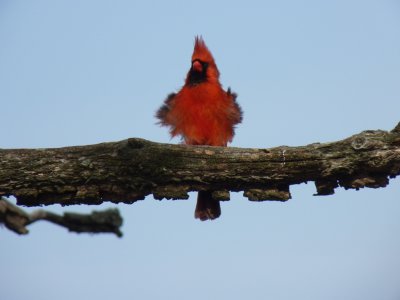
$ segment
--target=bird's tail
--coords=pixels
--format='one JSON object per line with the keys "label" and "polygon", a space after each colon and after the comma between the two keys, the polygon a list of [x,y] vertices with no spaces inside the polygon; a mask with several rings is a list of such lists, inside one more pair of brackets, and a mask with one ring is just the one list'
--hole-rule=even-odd
{"label": "bird's tail", "polygon": [[220,201],[212,198],[212,192],[208,191],[199,191],[198,194],[197,202],[195,212],[195,217],[196,219],[200,219],[202,221],[208,220],[212,220],[218,218],[221,214]]}

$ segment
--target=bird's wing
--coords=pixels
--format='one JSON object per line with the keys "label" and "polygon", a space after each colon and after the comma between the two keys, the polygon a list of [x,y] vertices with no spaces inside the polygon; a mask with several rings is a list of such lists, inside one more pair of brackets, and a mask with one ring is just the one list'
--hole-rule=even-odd
{"label": "bird's wing", "polygon": [[237,124],[242,122],[243,113],[241,108],[237,101],[236,102],[237,96],[237,94],[233,92],[232,92],[230,88],[228,88],[227,93],[227,95],[230,99],[232,104],[231,109],[229,112],[229,117],[233,125]]}
{"label": "bird's wing", "polygon": [[155,115],[157,119],[159,119],[158,123],[162,125],[163,126],[172,126],[174,125],[170,117],[170,114],[171,108],[175,99],[176,93],[170,93],[165,100],[163,105],[159,108]]}

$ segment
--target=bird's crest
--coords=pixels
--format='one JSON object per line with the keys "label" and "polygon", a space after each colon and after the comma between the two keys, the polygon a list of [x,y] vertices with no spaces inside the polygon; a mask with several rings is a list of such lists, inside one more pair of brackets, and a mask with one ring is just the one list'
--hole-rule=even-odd
{"label": "bird's crest", "polygon": [[202,37],[200,36],[196,36],[195,38],[195,42],[194,49],[192,57],[192,61],[197,60],[203,61],[204,62],[211,63],[215,64],[214,59],[211,53],[207,47]]}

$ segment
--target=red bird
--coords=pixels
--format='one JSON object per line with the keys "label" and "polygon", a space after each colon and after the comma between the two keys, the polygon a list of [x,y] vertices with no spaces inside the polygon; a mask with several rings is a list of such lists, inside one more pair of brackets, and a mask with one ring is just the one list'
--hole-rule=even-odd
{"label": "red bird", "polygon": [[[242,121],[242,112],[240,107],[236,101],[237,95],[231,92],[230,87],[226,92],[222,87],[219,81],[219,72],[213,57],[206,45],[201,37],[196,37],[195,42],[194,51],[192,56],[191,67],[186,77],[185,83],[179,92],[170,94],[156,114],[161,126],[170,126],[170,133],[172,137],[179,135],[181,136],[185,144],[194,145],[227,146],[228,142],[232,141],[234,134],[234,126]],[[212,191],[199,191],[195,213],[195,218],[202,220],[211,220],[219,217],[221,213],[220,205],[219,201],[212,198]]]}

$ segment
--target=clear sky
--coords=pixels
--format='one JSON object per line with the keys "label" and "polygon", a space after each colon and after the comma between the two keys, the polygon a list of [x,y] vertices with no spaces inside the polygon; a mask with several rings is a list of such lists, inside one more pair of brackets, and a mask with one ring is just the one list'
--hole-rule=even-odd
{"label": "clear sky", "polygon": [[[302,1],[88,1],[41,0],[31,1],[0,0],[0,148],[29,148],[80,145],[138,137],[160,142],[179,143],[178,139],[170,140],[166,129],[155,125],[154,113],[168,94],[180,88],[189,66],[195,35],[201,34],[215,57],[224,87],[232,86],[244,111],[244,122],[239,126],[232,145],[242,147],[269,147],[283,145],[301,145],[338,140],[367,129],[391,130],[400,120],[400,4],[398,0]],[[239,193],[233,194],[230,202],[222,203],[222,217],[216,221],[202,223],[193,218],[195,194],[187,201],[156,201],[151,197],[131,205],[117,205],[124,218],[124,237],[120,239],[110,235],[77,235],[43,222],[30,226],[31,234],[22,237],[0,228],[0,276],[1,298],[6,300],[43,299],[252,299],[297,300],[330,299],[400,300],[400,180],[395,178],[386,189],[351,191],[338,190],[336,194],[328,197],[314,197],[315,189],[313,182],[291,187],[292,199],[285,203],[250,203]],[[49,210],[85,212],[115,206],[107,203],[99,207],[75,206],[64,208],[52,205]]]}

